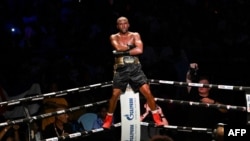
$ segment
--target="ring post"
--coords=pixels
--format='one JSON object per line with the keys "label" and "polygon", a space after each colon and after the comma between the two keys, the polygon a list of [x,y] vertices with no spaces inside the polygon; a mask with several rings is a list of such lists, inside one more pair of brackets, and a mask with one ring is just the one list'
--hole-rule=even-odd
{"label": "ring post", "polygon": [[[32,123],[28,122],[27,125],[29,135],[28,140],[29,141],[35,140],[34,139],[34,132],[31,128],[30,124]],[[24,112],[27,118],[30,118],[30,113],[28,109],[28,105],[25,103],[23,104]]]}
{"label": "ring post", "polygon": [[250,92],[248,91],[246,91],[246,104],[247,118],[247,125],[250,125]]}
{"label": "ring post", "polygon": [[131,87],[128,83],[125,93],[124,93],[120,96],[121,112],[121,141],[140,141],[141,135],[140,114],[140,108],[139,95],[138,91],[136,94],[132,89]]}

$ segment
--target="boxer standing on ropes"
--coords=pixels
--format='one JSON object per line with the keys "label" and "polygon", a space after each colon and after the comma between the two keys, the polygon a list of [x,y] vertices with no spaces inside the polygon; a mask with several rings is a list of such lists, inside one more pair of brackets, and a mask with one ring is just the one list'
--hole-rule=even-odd
{"label": "boxer standing on ropes", "polygon": [[162,126],[163,123],[156,107],[155,101],[150,89],[147,78],[141,68],[141,65],[138,56],[143,53],[143,43],[140,37],[140,34],[136,32],[131,32],[128,30],[130,25],[128,19],[125,17],[119,17],[117,20],[117,27],[119,32],[110,36],[110,40],[112,45],[114,49],[113,53],[115,56],[114,72],[113,79],[113,89],[112,96],[109,101],[109,107],[107,115],[104,122],[103,128],[109,129],[112,124],[113,116],[116,106],[120,94],[125,92],[127,86],[129,83],[131,87],[135,92],[139,91],[143,94],[147,101],[148,106],[150,107],[153,118],[157,126]]}

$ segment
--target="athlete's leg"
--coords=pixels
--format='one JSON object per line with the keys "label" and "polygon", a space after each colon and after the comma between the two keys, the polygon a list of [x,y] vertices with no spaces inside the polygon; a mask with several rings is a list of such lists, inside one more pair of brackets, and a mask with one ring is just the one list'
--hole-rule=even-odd
{"label": "athlete's leg", "polygon": [[109,101],[109,106],[107,115],[104,121],[103,128],[110,128],[110,127],[112,124],[113,118],[113,114],[116,108],[117,102],[119,97],[121,93],[121,90],[116,88],[114,88],[112,94],[112,95]]}
{"label": "athlete's leg", "polygon": [[163,124],[163,123],[159,114],[159,113],[156,108],[156,104],[154,98],[154,97],[151,92],[149,85],[146,83],[142,85],[139,89],[142,94],[143,94],[147,101],[147,103],[149,107],[151,110],[153,117],[154,120],[157,126],[162,126]]}

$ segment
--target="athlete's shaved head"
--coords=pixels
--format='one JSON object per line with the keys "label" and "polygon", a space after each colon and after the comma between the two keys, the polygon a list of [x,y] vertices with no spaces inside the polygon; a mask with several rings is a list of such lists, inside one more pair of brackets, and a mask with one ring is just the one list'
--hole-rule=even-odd
{"label": "athlete's shaved head", "polygon": [[128,22],[128,19],[126,17],[122,16],[123,17],[119,17],[117,20],[117,24],[122,21],[124,21]]}

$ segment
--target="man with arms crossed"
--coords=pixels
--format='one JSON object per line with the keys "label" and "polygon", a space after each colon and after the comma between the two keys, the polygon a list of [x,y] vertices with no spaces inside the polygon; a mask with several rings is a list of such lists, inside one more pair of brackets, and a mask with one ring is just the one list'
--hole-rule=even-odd
{"label": "man with arms crossed", "polygon": [[134,92],[140,91],[145,97],[147,101],[148,106],[150,107],[153,118],[157,126],[162,126],[163,123],[157,109],[156,108],[156,104],[148,83],[147,78],[141,68],[141,65],[138,56],[143,53],[143,43],[140,37],[140,34],[136,32],[131,32],[128,30],[130,25],[128,19],[125,17],[119,17],[117,20],[117,27],[119,32],[110,36],[110,40],[114,50],[113,53],[115,56],[114,72],[113,79],[113,89],[112,96],[109,101],[109,107],[108,112],[103,125],[103,128],[109,129],[112,124],[113,114],[115,110],[118,99],[121,93],[124,93],[129,83]]}

